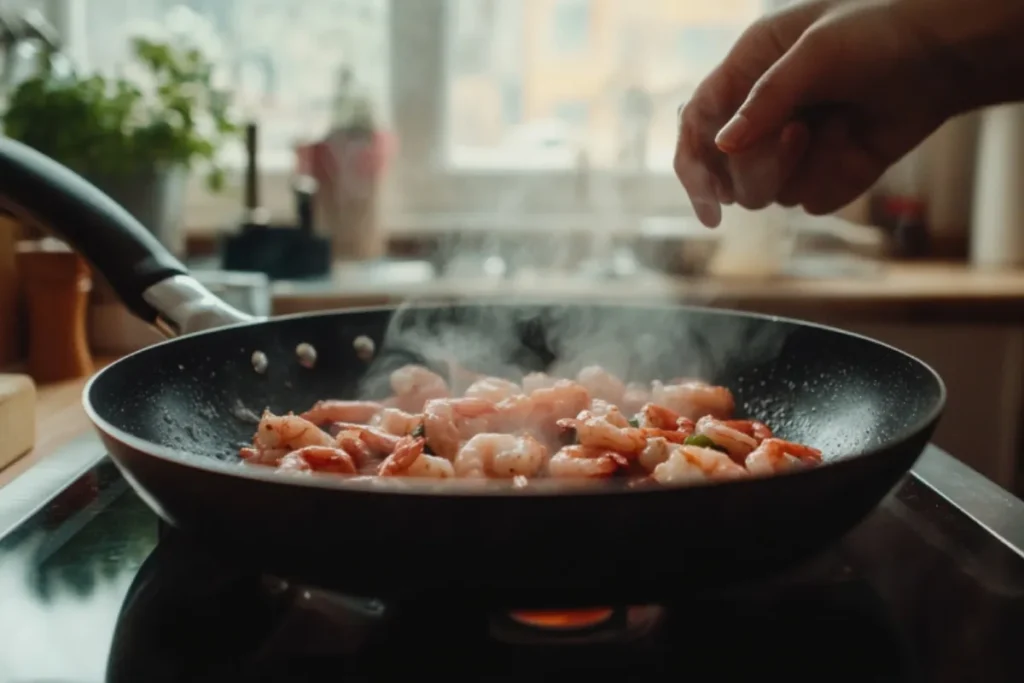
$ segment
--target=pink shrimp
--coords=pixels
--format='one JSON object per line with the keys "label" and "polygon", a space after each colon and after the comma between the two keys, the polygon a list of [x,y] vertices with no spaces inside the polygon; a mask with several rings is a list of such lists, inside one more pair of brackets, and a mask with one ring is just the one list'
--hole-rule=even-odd
{"label": "pink shrimp", "polygon": [[392,476],[401,476],[423,478],[451,478],[455,476],[454,470],[451,463],[443,458],[429,455],[424,452],[426,441],[423,437],[403,437],[398,444],[394,452],[382,462],[378,470],[378,475],[383,477]]}
{"label": "pink shrimp", "polygon": [[519,385],[506,379],[495,377],[482,377],[473,382],[464,392],[464,396],[468,398],[479,398],[496,403],[512,396],[519,395],[523,392]]}
{"label": "pink shrimp", "polygon": [[548,458],[548,449],[530,435],[482,433],[474,436],[461,447],[453,463],[455,472],[459,477],[485,477],[512,478],[518,476],[533,477],[541,470]]}
{"label": "pink shrimp", "polygon": [[429,446],[435,454],[449,460],[454,459],[462,442],[476,433],[486,429],[486,420],[477,421],[496,414],[496,407],[493,402],[477,398],[461,398],[457,399],[433,399],[426,404],[424,414],[424,434]]}
{"label": "pink shrimp", "polygon": [[309,446],[290,452],[284,459],[289,461],[299,458],[306,462],[312,471],[338,474],[357,474],[357,468],[351,456],[343,449],[319,446]]}
{"label": "pink shrimp", "polygon": [[733,395],[727,388],[694,381],[676,384],[663,384],[655,380],[652,384],[651,401],[677,412],[680,416],[695,419],[708,415],[722,420],[731,417],[735,407]]}
{"label": "pink shrimp", "polygon": [[603,449],[578,445],[564,446],[551,458],[548,464],[548,472],[550,477],[571,479],[586,478],[608,478],[629,467],[629,461],[619,453]]}
{"label": "pink shrimp", "polygon": [[422,416],[417,414],[408,413],[394,408],[385,408],[379,413],[378,413],[370,423],[370,426],[378,428],[385,432],[399,436],[405,436],[410,434],[416,430],[422,423]]}
{"label": "pink shrimp", "polygon": [[758,447],[758,441],[752,436],[734,427],[738,421],[723,421],[715,419],[709,415],[701,418],[696,424],[695,433],[707,437],[716,445],[724,448],[735,461],[742,463],[748,454]]}
{"label": "pink shrimp", "polygon": [[370,450],[379,455],[386,455],[392,453],[396,447],[401,437],[383,431],[366,425],[347,423],[336,423],[334,426],[343,432],[354,432],[358,433],[360,439]]}
{"label": "pink shrimp", "polygon": [[390,379],[394,397],[387,402],[388,407],[395,407],[407,412],[415,413],[422,411],[426,403],[432,399],[445,398],[450,395],[450,390],[444,378],[425,367],[418,365],[406,365],[392,372]]}
{"label": "pink shrimp", "polygon": [[336,422],[345,422],[367,424],[385,407],[381,403],[365,401],[328,400],[317,401],[309,410],[301,414],[302,418],[320,426]]}
{"label": "pink shrimp", "polygon": [[253,440],[253,448],[257,453],[256,458],[246,458],[261,464],[275,464],[287,453],[308,446],[334,447],[334,441],[331,436],[309,421],[292,414],[277,416],[266,410],[263,414]]}
{"label": "pink shrimp", "polygon": [[616,404],[620,403],[626,391],[626,385],[617,377],[600,366],[595,365],[585,367],[578,372],[577,382],[587,390],[591,396]]}
{"label": "pink shrimp", "polygon": [[745,466],[750,473],[756,475],[767,475],[801,466],[816,465],[822,461],[822,452],[816,448],[779,439],[771,438],[765,440],[746,457]]}
{"label": "pink shrimp", "polygon": [[646,447],[647,435],[639,428],[625,428],[617,427],[604,417],[589,417],[585,411],[582,418],[557,420],[557,425],[562,429],[570,429],[575,430],[577,440],[580,445],[616,452],[622,454],[637,455]]}
{"label": "pink shrimp", "polygon": [[366,442],[362,439],[361,432],[357,430],[352,429],[350,430],[342,430],[335,436],[335,440],[337,447],[344,451],[351,457],[358,467],[364,467],[373,461],[375,453]]}
{"label": "pink shrimp", "polygon": [[680,418],[679,414],[668,408],[652,403],[646,403],[638,414],[638,423],[641,428],[651,428],[675,431],[678,427]]}

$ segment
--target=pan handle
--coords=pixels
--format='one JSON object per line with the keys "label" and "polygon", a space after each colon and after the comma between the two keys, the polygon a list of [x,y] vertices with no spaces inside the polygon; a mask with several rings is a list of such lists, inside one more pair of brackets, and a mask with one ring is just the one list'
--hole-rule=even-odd
{"label": "pan handle", "polygon": [[188,274],[187,269],[132,215],[103,192],[64,166],[20,142],[0,136],[0,199],[6,199],[2,207],[23,215],[53,231],[79,252],[105,278],[128,309],[139,318],[156,326],[168,337],[253,320],[250,316],[226,304]]}

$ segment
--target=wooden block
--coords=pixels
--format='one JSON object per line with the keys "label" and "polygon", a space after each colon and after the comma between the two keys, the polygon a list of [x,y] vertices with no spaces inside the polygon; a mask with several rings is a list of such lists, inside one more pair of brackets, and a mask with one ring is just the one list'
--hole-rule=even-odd
{"label": "wooden block", "polygon": [[0,374],[0,470],[30,451],[34,447],[36,438],[36,388],[34,382],[28,375],[18,374]]}

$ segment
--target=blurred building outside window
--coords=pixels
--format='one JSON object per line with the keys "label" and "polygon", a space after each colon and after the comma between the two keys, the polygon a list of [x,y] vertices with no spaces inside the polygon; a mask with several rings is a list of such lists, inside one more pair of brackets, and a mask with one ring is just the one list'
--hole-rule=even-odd
{"label": "blurred building outside window", "polygon": [[[156,30],[172,8],[184,5],[204,20],[203,32],[221,58],[225,82],[232,85],[240,108],[260,121],[264,201],[272,211],[288,215],[292,208],[289,184],[296,144],[324,134],[329,124],[333,91],[341,68],[350,67],[358,87],[371,96],[382,125],[392,128],[399,141],[398,175],[404,176],[397,194],[402,211],[460,209],[464,201],[483,211],[510,178],[553,188],[579,171],[582,157],[591,174],[643,174],[655,192],[646,201],[674,211],[687,210],[685,196],[672,176],[677,109],[746,27],[777,0],[344,0],[45,0],[76,20],[65,29],[73,39],[72,52],[90,68],[115,71],[123,65],[128,35],[137,30]],[[191,195],[190,224],[224,224],[236,218],[240,191],[216,197],[202,193],[198,181]],[[240,171],[244,158],[240,145],[227,154],[229,163]]]}

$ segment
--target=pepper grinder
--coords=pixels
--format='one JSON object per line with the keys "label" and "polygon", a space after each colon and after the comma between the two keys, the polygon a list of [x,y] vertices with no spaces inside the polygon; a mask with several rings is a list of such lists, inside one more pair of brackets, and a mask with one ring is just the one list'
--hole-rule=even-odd
{"label": "pepper grinder", "polygon": [[86,323],[88,295],[92,285],[91,271],[84,260],[60,241],[49,238],[35,242],[22,242],[18,244],[17,263],[28,306],[29,339],[28,368],[32,377],[40,384],[78,378],[92,374],[94,367],[87,342]]}

